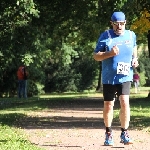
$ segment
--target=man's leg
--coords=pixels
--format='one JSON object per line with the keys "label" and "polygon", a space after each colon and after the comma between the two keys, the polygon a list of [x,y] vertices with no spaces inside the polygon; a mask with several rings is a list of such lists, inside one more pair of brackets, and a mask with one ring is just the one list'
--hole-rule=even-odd
{"label": "man's leg", "polygon": [[104,145],[108,146],[112,146],[114,144],[113,139],[112,131],[111,126],[113,118],[113,111],[114,101],[104,101],[104,102],[103,117],[105,126],[106,128],[106,130],[105,137],[106,135]]}
{"label": "man's leg", "polygon": [[130,118],[130,110],[129,99],[129,95],[121,95],[120,98],[120,105],[121,107],[119,116],[121,124],[121,132],[122,130],[121,134],[120,139],[121,137],[121,143],[122,143],[126,144],[124,145],[133,144],[132,140],[130,139],[128,134],[127,130],[129,126]]}
{"label": "man's leg", "polygon": [[137,93],[137,83],[138,82],[134,81],[135,93]]}
{"label": "man's leg", "polygon": [[18,80],[18,98],[21,98],[22,92],[22,85],[21,80]]}
{"label": "man's leg", "polygon": [[120,110],[119,117],[121,124],[121,134],[120,139],[121,137],[121,142],[125,144],[131,144],[133,143],[131,139],[130,139],[128,134],[127,132],[128,126],[129,128],[130,116],[130,109],[129,98],[131,83],[129,82],[125,82],[127,83],[123,83],[121,89],[119,86],[119,90],[121,91],[118,91],[122,94],[119,94],[120,106],[121,107]]}
{"label": "man's leg", "polygon": [[114,101],[104,101],[104,106],[103,113],[104,123],[106,127],[111,127],[112,122],[113,118],[113,111]]}
{"label": "man's leg", "polygon": [[137,84],[137,90],[140,91],[140,83],[138,79]]}
{"label": "man's leg", "polygon": [[115,90],[116,92],[115,87],[114,85],[103,85],[103,89],[104,101],[103,116],[104,122],[106,128],[105,137],[106,135],[104,145],[111,146],[115,143],[113,143],[113,138],[111,126],[113,118],[113,112],[114,100]]}
{"label": "man's leg", "polygon": [[120,107],[121,105],[119,116],[121,124],[121,128],[128,129],[129,125],[130,117],[130,110],[129,99],[129,95],[120,95],[119,100],[120,98]]}
{"label": "man's leg", "polygon": [[25,80],[24,91],[24,98],[27,98],[27,80]]}
{"label": "man's leg", "polygon": [[23,80],[23,97],[26,98],[27,98],[27,88],[26,90],[27,86],[27,81],[25,80]]}

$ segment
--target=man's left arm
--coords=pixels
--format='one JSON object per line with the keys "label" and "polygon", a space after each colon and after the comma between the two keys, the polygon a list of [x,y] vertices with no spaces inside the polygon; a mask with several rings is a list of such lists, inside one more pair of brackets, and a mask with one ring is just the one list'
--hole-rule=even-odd
{"label": "man's left arm", "polygon": [[138,63],[138,58],[137,49],[136,38],[136,34],[132,31],[133,45],[133,50],[132,61],[132,65],[135,69],[139,64]]}
{"label": "man's left arm", "polygon": [[133,56],[132,61],[132,66],[135,68],[139,65],[138,62],[137,50],[137,46],[135,46],[133,51],[133,55],[132,58]]}

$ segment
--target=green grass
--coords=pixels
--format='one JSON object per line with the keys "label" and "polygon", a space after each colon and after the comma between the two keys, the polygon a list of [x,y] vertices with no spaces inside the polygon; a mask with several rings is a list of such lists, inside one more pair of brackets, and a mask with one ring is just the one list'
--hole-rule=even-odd
{"label": "green grass", "polygon": [[[89,92],[85,92],[87,93],[74,93],[68,94],[70,93],[59,94],[59,95],[55,93],[50,95],[42,95],[38,97],[29,98],[28,100],[19,100],[16,98],[1,98],[0,101],[0,150],[42,150],[42,149],[33,144],[28,141],[28,138],[23,131],[19,126],[19,123],[24,121],[26,119],[31,119],[33,118],[38,120],[36,121],[41,121],[37,119],[37,115],[35,118],[34,117],[38,111],[39,112],[43,110],[50,110],[49,106],[48,108],[48,103],[55,104],[56,107],[61,102],[66,103],[71,100],[75,100],[79,98],[94,97],[102,97],[102,93]],[[133,127],[141,130],[145,130],[150,132],[150,116],[149,118],[150,110],[150,99],[146,98],[150,89],[150,88],[141,88],[141,89],[140,93],[136,94],[134,94],[134,89],[131,89],[130,103],[131,107],[131,120],[130,124],[132,128]],[[118,120],[118,114],[119,110],[115,110],[115,117],[114,119]],[[31,114],[33,115],[31,118]]]}
{"label": "green grass", "polygon": [[[140,92],[136,94],[134,94],[134,89],[131,89],[130,101],[131,115],[130,127],[135,129],[136,128],[138,130],[144,130],[150,132],[150,114],[149,116],[150,112],[150,98],[147,98],[150,88],[150,87],[142,87],[141,89],[140,87]],[[115,120],[119,121],[118,117],[119,113],[119,109],[115,110],[115,115],[114,113],[115,119]]]}
{"label": "green grass", "polygon": [[149,117],[150,111],[150,99],[146,98],[138,98],[134,99],[131,99],[131,104],[130,102],[131,108],[131,124],[132,126],[138,128],[136,129],[146,130],[150,132],[150,115]]}
{"label": "green grass", "polygon": [[6,111],[1,111],[0,118],[0,150],[43,150],[30,143],[27,139],[27,137],[21,129],[16,127],[15,124],[16,121],[17,123],[20,119],[21,118],[25,117],[25,115],[21,113],[14,113],[8,111],[10,110],[4,110]]}
{"label": "green grass", "polygon": [[38,148],[30,143],[27,139],[27,138],[21,130],[10,126],[5,125],[1,125],[0,128],[0,149],[3,150],[40,150],[42,149]]}

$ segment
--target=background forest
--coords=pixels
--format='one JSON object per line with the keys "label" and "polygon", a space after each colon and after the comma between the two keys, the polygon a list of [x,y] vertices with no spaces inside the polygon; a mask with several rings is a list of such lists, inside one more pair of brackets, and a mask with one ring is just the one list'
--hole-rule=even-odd
{"label": "background forest", "polygon": [[150,60],[146,45],[147,45],[147,34],[150,29],[150,0],[81,0],[41,0],[1,0],[0,11],[0,96],[14,96],[17,92],[17,80],[16,73],[19,66],[23,63],[26,65],[29,72],[28,87],[28,95],[30,96],[38,94],[54,92],[74,92],[88,90],[98,90],[101,86],[101,70],[100,68],[101,64],[95,61],[92,56],[95,45],[101,32],[111,27],[109,22],[113,11],[122,11],[126,14],[127,22],[127,29],[133,30],[137,36],[137,40],[140,66],[137,69],[141,76],[141,85],[146,86],[150,86],[150,66],[149,64]]}

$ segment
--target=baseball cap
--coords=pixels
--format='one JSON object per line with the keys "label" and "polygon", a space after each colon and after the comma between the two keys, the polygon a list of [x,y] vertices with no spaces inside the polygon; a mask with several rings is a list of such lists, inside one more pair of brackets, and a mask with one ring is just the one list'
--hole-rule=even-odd
{"label": "baseball cap", "polygon": [[114,12],[111,17],[111,20],[114,21],[125,21],[125,14],[122,12]]}

